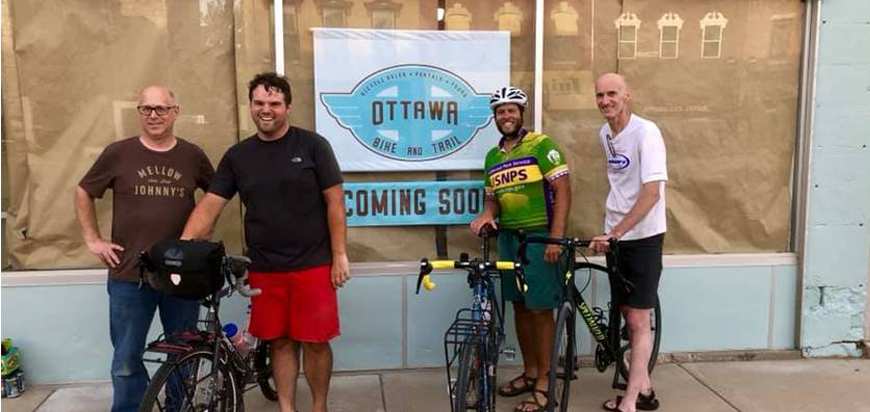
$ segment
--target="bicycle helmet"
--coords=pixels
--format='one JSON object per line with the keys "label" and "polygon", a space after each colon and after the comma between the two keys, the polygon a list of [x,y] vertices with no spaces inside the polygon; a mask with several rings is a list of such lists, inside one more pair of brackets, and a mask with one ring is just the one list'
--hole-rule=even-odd
{"label": "bicycle helmet", "polygon": [[498,88],[491,96],[489,105],[493,110],[499,105],[507,103],[513,103],[518,105],[524,109],[527,103],[527,95],[519,88],[512,86]]}

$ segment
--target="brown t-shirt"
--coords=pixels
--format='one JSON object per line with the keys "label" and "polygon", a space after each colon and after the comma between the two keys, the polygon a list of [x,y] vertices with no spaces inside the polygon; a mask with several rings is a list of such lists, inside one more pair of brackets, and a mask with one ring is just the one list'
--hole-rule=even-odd
{"label": "brown t-shirt", "polygon": [[214,169],[204,152],[197,146],[178,137],[176,146],[165,152],[153,151],[144,146],[136,136],[108,145],[78,185],[95,198],[101,198],[107,189],[113,189],[112,241],[126,249],[118,253],[121,264],[109,270],[109,279],[138,281],[139,275],[136,265],[139,252],[147,249],[160,240],[179,237],[195,204],[194,193],[197,187],[203,190],[207,189],[214,174]]}

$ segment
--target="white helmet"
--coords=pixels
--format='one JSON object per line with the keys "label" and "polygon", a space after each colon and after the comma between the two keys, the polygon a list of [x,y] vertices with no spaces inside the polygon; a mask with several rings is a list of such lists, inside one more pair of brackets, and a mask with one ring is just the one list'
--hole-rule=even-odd
{"label": "white helmet", "polygon": [[498,88],[491,96],[489,106],[493,110],[499,105],[507,103],[513,103],[518,105],[522,108],[526,108],[527,99],[527,95],[519,88],[512,86]]}

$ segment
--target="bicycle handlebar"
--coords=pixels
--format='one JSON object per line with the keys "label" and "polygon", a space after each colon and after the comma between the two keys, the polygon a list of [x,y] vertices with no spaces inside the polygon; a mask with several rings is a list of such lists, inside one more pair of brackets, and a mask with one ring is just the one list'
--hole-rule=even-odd
{"label": "bicycle handlebar", "polygon": [[[586,240],[578,238],[555,238],[535,236],[529,236],[521,232],[518,235],[520,242],[520,246],[518,250],[518,257],[523,264],[528,264],[529,262],[527,257],[526,250],[528,243],[552,244],[574,249],[579,248],[588,248],[592,242],[591,240]],[[610,238],[608,241],[611,250],[616,250],[618,242],[617,238]]]}
{"label": "bicycle handlebar", "polygon": [[428,290],[434,290],[437,285],[431,281],[430,274],[434,269],[461,269],[472,272],[484,273],[493,270],[501,271],[506,270],[515,270],[518,285],[523,292],[528,289],[524,279],[524,275],[521,263],[510,261],[486,261],[479,259],[468,260],[466,256],[459,260],[438,260],[430,261],[426,258],[421,259],[420,266],[420,271],[417,283],[416,293],[419,294],[421,285]]}
{"label": "bicycle handlebar", "polygon": [[234,290],[238,291],[241,295],[249,298],[261,294],[262,290],[258,288],[252,289],[248,282],[248,271],[247,269],[251,262],[250,258],[243,256],[230,256],[228,255],[224,257],[223,264],[226,271],[226,276],[228,281]]}
{"label": "bicycle handlebar", "polygon": [[[528,236],[520,231],[518,236],[520,241],[520,246],[518,250],[518,258],[524,265],[529,263],[526,253],[526,248],[529,243],[554,244],[573,249],[582,248],[588,248],[592,242],[591,240],[586,240],[578,238],[556,238],[533,236]],[[634,290],[634,283],[624,277],[618,269],[618,266],[614,265],[610,272],[612,276],[616,277],[629,294]],[[610,251],[617,255],[618,252],[618,241],[614,236],[608,239]]]}
{"label": "bicycle handlebar", "polygon": [[498,229],[497,229],[493,226],[491,224],[487,223],[481,227],[477,234],[479,237],[483,237],[486,238],[496,236],[498,233]]}

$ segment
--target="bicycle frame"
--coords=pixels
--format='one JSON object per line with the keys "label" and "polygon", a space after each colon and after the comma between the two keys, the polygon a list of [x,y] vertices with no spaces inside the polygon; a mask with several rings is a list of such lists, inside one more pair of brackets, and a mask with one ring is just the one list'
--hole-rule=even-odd
{"label": "bicycle frame", "polygon": [[[497,365],[501,345],[504,340],[504,307],[495,291],[494,279],[500,271],[509,269],[518,271],[517,281],[522,285],[522,267],[514,262],[489,262],[489,235],[484,233],[483,248],[483,258],[468,259],[468,255],[463,253],[458,261],[438,261],[430,262],[426,259],[421,260],[421,270],[417,284],[417,294],[422,283],[430,289],[435,287],[428,279],[429,273],[434,269],[465,269],[468,273],[467,280],[472,291],[472,299],[469,307],[458,310],[455,319],[445,334],[444,340],[448,385],[452,400],[457,396],[466,396],[465,392],[457,395],[451,369],[465,348],[472,345],[479,349],[473,368],[478,372],[477,380],[480,384],[480,402],[485,402],[480,408],[480,412],[494,410],[496,392],[494,388]],[[455,409],[452,401],[450,409]]]}
{"label": "bicycle frame", "polygon": [[[159,363],[173,362],[178,357],[189,351],[206,346],[210,347],[213,354],[212,365],[227,364],[240,383],[240,389],[244,392],[256,387],[262,375],[271,373],[270,369],[260,370],[252,365],[260,346],[254,348],[246,356],[242,356],[223,333],[222,324],[219,317],[220,303],[222,299],[231,295],[234,290],[239,290],[242,295],[249,296],[252,291],[243,291],[247,286],[234,285],[230,275],[236,275],[237,279],[246,269],[246,263],[228,257],[222,266],[222,271],[229,281],[229,285],[213,293],[207,298],[201,301],[202,306],[208,308],[204,319],[197,320],[197,324],[203,324],[204,328],[195,327],[171,336],[164,336],[148,344],[144,352],[167,354],[167,358],[163,361],[154,359],[143,359],[143,361]],[[217,380],[221,368],[212,367],[209,379]],[[209,392],[205,404],[212,404],[214,392]]]}
{"label": "bicycle frame", "polygon": [[[571,302],[575,316],[579,313],[594,340],[600,345],[601,350],[606,357],[600,364],[596,361],[596,366],[601,373],[608,365],[621,356],[619,352],[619,333],[600,321],[606,317],[602,308],[590,307],[583,298],[576,286],[577,256],[576,249],[589,247],[591,241],[574,238],[558,239],[542,237],[533,237],[520,234],[521,245],[518,254],[521,261],[526,264],[525,248],[528,243],[538,243],[559,245],[565,247],[567,256],[567,269],[563,279],[565,283],[560,301],[560,305],[565,302]],[[633,284],[618,272],[618,268],[614,267],[609,274],[617,279],[617,283],[622,284],[626,289],[631,290]],[[612,387],[618,389],[624,389],[624,384],[619,382],[619,375],[618,370],[614,375]],[[615,258],[618,253],[617,242],[612,239],[610,243],[610,249]]]}
{"label": "bicycle frame", "polygon": [[444,335],[445,362],[449,387],[454,388],[456,379],[451,374],[451,365],[455,364],[460,354],[463,345],[476,345],[479,349],[478,360],[482,363],[474,367],[480,371],[480,377],[487,377],[480,380],[481,385],[480,389],[481,399],[488,399],[490,405],[494,405],[495,399],[495,392],[490,385],[490,377],[494,376],[497,365],[499,350],[504,338],[503,316],[500,303],[495,293],[494,284],[490,275],[470,272],[468,278],[473,291],[471,304],[469,308],[459,309],[453,322]]}

